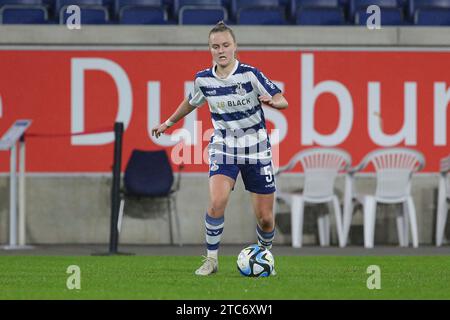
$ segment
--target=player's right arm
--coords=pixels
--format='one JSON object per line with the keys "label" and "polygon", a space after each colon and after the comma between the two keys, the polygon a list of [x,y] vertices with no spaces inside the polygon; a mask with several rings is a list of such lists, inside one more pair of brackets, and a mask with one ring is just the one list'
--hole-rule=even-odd
{"label": "player's right arm", "polygon": [[156,127],[152,129],[152,136],[156,136],[156,139],[169,128],[188,114],[198,107],[202,105],[207,101],[202,91],[200,86],[198,77],[199,73],[198,72],[196,78],[194,82],[194,91],[192,95],[190,93],[189,97],[185,98],[174,113],[170,116],[168,120]]}
{"label": "player's right arm", "polygon": [[197,108],[193,106],[189,103],[189,98],[185,98],[174,113],[170,116],[166,122],[162,123],[154,128],[153,128],[151,132],[153,137],[154,136],[157,138],[162,134],[170,127],[176,123],[195,109]]}

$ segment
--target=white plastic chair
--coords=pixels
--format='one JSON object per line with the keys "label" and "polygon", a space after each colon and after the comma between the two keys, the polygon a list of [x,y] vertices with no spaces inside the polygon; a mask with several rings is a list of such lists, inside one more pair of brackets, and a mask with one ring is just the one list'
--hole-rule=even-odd
{"label": "white plastic chair", "polygon": [[[424,156],[418,151],[406,148],[384,148],[373,151],[366,155],[359,165],[350,169],[347,178],[344,206],[344,244],[346,244],[350,227],[353,210],[353,200],[358,200],[363,206],[364,222],[364,244],[366,248],[373,248],[374,244],[374,239],[376,208],[377,203],[393,204],[398,203],[403,204],[403,209],[401,214],[397,216],[397,228],[400,246],[406,247],[409,243],[408,230],[408,225],[410,224],[412,237],[413,247],[418,248],[418,231],[415,207],[411,193],[411,178],[414,172],[421,170],[425,164]],[[357,172],[367,167],[372,162],[376,172],[376,190],[375,195],[357,194],[354,193],[354,177]]]}
{"label": "white plastic chair", "polygon": [[[313,148],[299,152],[295,155],[286,166],[280,168],[276,174],[292,169],[299,161],[304,169],[304,186],[303,193],[295,193],[277,192],[276,199],[282,199],[291,206],[291,220],[292,246],[298,248],[302,246],[304,207],[306,202],[315,204],[324,203],[332,205],[335,216],[339,246],[342,247],[344,243],[344,237],[342,229],[342,214],[338,198],[334,193],[334,188],[335,180],[339,172],[345,170],[351,166],[351,156],[346,152],[340,149],[332,148]],[[330,245],[330,225],[329,214],[318,216],[318,221],[319,241],[321,246],[326,246]]]}
{"label": "white plastic chair", "polygon": [[437,210],[436,233],[436,246],[441,246],[443,242],[446,223],[448,211],[447,201],[450,200],[450,178],[448,174],[450,171],[450,154],[448,157],[441,159],[440,164],[440,176],[438,194],[438,206]]}

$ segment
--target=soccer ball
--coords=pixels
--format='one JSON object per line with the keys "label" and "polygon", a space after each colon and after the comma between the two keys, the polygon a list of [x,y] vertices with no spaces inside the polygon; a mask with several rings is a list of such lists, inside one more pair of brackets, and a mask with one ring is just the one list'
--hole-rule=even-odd
{"label": "soccer ball", "polygon": [[247,247],[242,250],[238,256],[237,261],[237,267],[241,274],[248,277],[265,277],[269,276],[272,272],[274,268],[274,260],[273,256],[269,250],[264,247],[255,244]]}

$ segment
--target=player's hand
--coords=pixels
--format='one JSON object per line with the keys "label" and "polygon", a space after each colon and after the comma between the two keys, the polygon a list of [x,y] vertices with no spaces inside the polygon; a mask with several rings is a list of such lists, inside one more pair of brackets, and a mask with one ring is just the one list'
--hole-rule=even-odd
{"label": "player's hand", "polygon": [[164,123],[163,123],[158,126],[152,129],[151,134],[157,138],[162,134],[168,129],[168,126]]}
{"label": "player's hand", "polygon": [[268,105],[272,107],[275,107],[275,103],[272,98],[272,97],[264,95],[260,95],[262,96],[259,96],[259,100],[263,103]]}

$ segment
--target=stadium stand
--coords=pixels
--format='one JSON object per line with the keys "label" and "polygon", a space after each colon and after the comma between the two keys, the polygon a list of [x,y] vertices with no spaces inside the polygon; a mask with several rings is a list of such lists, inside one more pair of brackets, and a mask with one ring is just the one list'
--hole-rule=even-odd
{"label": "stadium stand", "polygon": [[[316,1],[310,0],[292,0],[290,2],[289,15],[295,24],[299,24],[298,19],[299,11],[303,11],[300,16],[304,16],[309,14],[310,11],[313,16],[321,15],[319,14],[317,9],[338,9],[340,4],[338,0],[320,0]],[[330,15],[330,13],[325,13],[325,15]]]}
{"label": "stadium stand", "polygon": [[22,6],[29,5],[43,5],[45,1],[41,0],[0,0],[0,6],[7,5],[24,5]]}
{"label": "stadium stand", "polygon": [[228,21],[228,15],[227,10],[223,7],[213,7],[204,6],[206,7],[187,6],[183,6],[179,12],[178,19],[179,24],[184,25],[213,25],[218,22],[222,20],[226,22]]}
{"label": "stadium stand", "polygon": [[[109,24],[109,12],[105,7],[101,6],[95,7],[97,6],[80,6],[81,16],[81,24]],[[70,15],[67,11],[68,6],[65,6],[60,9],[60,24],[65,24]]]}
{"label": "stadium stand", "polygon": [[394,9],[398,9],[402,7],[398,0],[350,0],[349,5],[349,19],[356,19],[356,14],[360,15],[360,11],[366,12],[366,10],[369,6],[374,5],[379,6],[382,11],[381,17],[383,17],[386,11]]}
{"label": "stadium stand", "polygon": [[240,8],[237,13],[237,23],[241,25],[282,25],[286,24],[285,14],[283,9],[278,7],[247,7],[243,8]]}
{"label": "stadium stand", "polygon": [[[245,11],[251,8],[254,9],[258,8],[261,9],[265,9],[270,12],[269,8],[270,9],[280,9],[280,2],[277,0],[231,0],[230,13],[231,19],[237,22],[238,18],[239,12]],[[261,10],[254,10],[255,14],[260,15],[265,15],[261,14]],[[277,14],[271,13],[272,17]]]}
{"label": "stadium stand", "polygon": [[173,0],[173,17],[177,20],[179,24],[210,24],[208,25],[214,24],[221,20],[228,21],[228,12],[224,5],[223,1],[219,0]]}
{"label": "stadium stand", "polygon": [[59,12],[60,13],[62,8],[65,7],[72,5],[77,5],[81,7],[89,7],[94,6],[99,7],[103,7],[104,3],[103,0],[56,0],[55,3],[55,12]]}
{"label": "stadium stand", "polygon": [[160,9],[164,8],[163,1],[161,0],[115,0],[114,7],[114,11],[116,16],[119,16],[121,10],[125,8],[160,8]]}
{"label": "stadium stand", "polygon": [[414,18],[414,24],[420,26],[450,26],[450,9],[441,9],[431,8],[429,9],[425,8],[423,9],[419,9],[415,11]]}
{"label": "stadium stand", "polygon": [[422,9],[450,9],[450,0],[409,0],[408,3],[408,14],[411,21],[415,20],[415,15],[417,10]]}
{"label": "stadium stand", "polygon": [[[225,20],[228,24],[257,25],[364,25],[370,15],[366,11],[369,5],[378,5],[381,9],[381,24],[389,26],[422,25],[444,26],[449,24],[450,0],[0,0],[0,8],[1,12],[0,23],[47,24],[61,23],[64,19],[65,14],[60,11],[70,5],[77,5],[89,16],[81,19],[96,24],[162,24],[211,25],[221,20]],[[2,10],[3,7],[11,5],[15,6]]]}
{"label": "stadium stand", "polygon": [[47,9],[43,6],[39,5],[35,6],[28,6],[24,7],[15,5],[5,5],[0,8],[0,24],[44,24],[48,23],[48,13]]}
{"label": "stadium stand", "polygon": [[210,6],[222,7],[223,5],[222,1],[220,0],[173,0],[173,7],[172,5],[173,10],[173,14],[174,16],[178,16],[179,12],[182,8],[186,6],[193,7],[206,7],[204,6],[212,7]]}
{"label": "stadium stand", "polygon": [[[386,8],[382,10],[381,19],[381,25],[390,26],[401,25],[405,24],[403,11],[399,8]],[[367,20],[371,14],[368,14],[365,9],[358,9],[355,14],[354,19],[356,25],[366,25]]]}
{"label": "stadium stand", "polygon": [[296,15],[295,23],[299,25],[341,25],[346,24],[344,13],[343,9],[338,7],[334,8],[311,8],[301,8],[297,10]]}
{"label": "stadium stand", "polygon": [[167,11],[163,8],[159,7],[143,6],[142,7],[136,6],[125,6],[120,9],[119,14],[119,24],[132,24],[136,25],[151,24],[167,24],[168,18]]}

